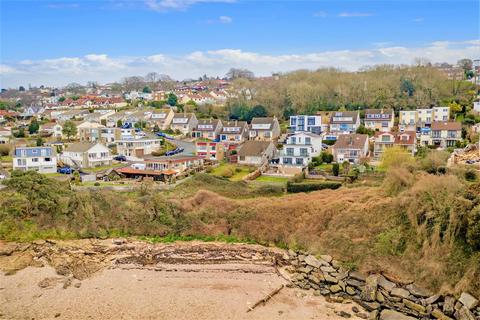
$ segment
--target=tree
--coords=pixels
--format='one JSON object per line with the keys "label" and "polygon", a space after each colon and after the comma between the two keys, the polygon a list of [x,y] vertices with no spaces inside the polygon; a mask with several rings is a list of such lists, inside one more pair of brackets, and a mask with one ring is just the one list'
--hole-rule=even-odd
{"label": "tree", "polygon": [[63,96],[59,98],[58,100],[59,102],[63,102],[67,99]]}
{"label": "tree", "polygon": [[455,101],[453,101],[448,104],[451,112],[455,114],[456,113],[461,113],[463,109],[463,107]]}
{"label": "tree", "polygon": [[123,123],[121,119],[117,120],[116,126],[118,127],[122,127],[123,125]]}
{"label": "tree", "polygon": [[332,171],[334,176],[338,176],[339,174],[339,165],[338,163],[334,163],[332,166]]}
{"label": "tree", "polygon": [[143,93],[152,93],[152,90],[147,86],[145,86],[142,90]]}
{"label": "tree", "polygon": [[25,136],[25,131],[23,127],[19,129],[18,132],[14,133],[13,135],[17,138],[24,138]]}
{"label": "tree", "polygon": [[38,137],[36,141],[36,146],[43,146],[43,139],[40,137]]}
{"label": "tree", "polygon": [[167,99],[167,103],[171,106],[176,106],[178,102],[178,98],[175,94],[171,93],[170,92]]}
{"label": "tree", "polygon": [[265,107],[261,105],[255,105],[250,112],[250,118],[257,117],[265,117],[269,114],[268,113]]}
{"label": "tree", "polygon": [[466,73],[468,71],[469,71],[473,69],[473,61],[470,59],[462,59],[457,62],[457,63],[460,68]]}
{"label": "tree", "polygon": [[63,126],[62,133],[69,139],[77,134],[77,128],[75,124],[71,121],[66,121]]}
{"label": "tree", "polygon": [[231,80],[241,78],[250,79],[254,79],[255,77],[253,72],[249,70],[245,69],[242,69],[232,68],[227,72],[226,77]]}
{"label": "tree", "polygon": [[348,161],[344,161],[342,164],[343,173],[344,175],[348,175],[348,173],[350,169],[350,162]]}
{"label": "tree", "polygon": [[32,119],[29,125],[28,130],[29,130],[29,134],[34,134],[38,132],[39,130],[39,124],[36,118],[32,118]]}
{"label": "tree", "polygon": [[415,87],[411,80],[407,79],[402,79],[401,82],[401,88],[400,86],[401,92],[408,93],[406,94],[410,97],[412,97],[415,92]]}
{"label": "tree", "polygon": [[18,92],[19,91],[24,92],[25,90],[26,89],[22,86],[19,86]]}

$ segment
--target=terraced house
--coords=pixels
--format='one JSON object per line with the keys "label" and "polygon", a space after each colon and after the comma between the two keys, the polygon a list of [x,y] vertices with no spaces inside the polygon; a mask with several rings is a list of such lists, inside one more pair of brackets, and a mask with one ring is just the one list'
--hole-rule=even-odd
{"label": "terraced house", "polygon": [[218,137],[222,128],[222,121],[218,119],[199,119],[198,122],[197,126],[193,129],[192,133],[192,137],[197,138],[212,140],[214,140],[218,139]]}
{"label": "terraced house", "polygon": [[57,161],[55,153],[52,147],[17,147],[14,154],[13,161],[13,169],[25,171],[32,170],[36,171],[40,173],[55,173],[57,169]]}
{"label": "terraced house", "polygon": [[223,126],[220,135],[220,141],[225,143],[234,144],[239,144],[244,142],[248,136],[248,126],[247,122],[243,121],[239,121],[235,120],[236,121],[229,121],[223,122]]}

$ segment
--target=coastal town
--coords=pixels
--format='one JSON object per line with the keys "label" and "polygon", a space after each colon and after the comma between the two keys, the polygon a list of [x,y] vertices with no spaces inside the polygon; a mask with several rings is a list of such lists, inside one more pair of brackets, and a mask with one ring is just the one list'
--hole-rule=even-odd
{"label": "coastal town", "polygon": [[[147,85],[142,90],[112,94],[109,85],[86,88],[84,95],[73,94],[71,89],[38,88],[27,90],[4,90],[1,98],[11,102],[23,95],[32,98],[30,105],[14,110],[3,108],[0,112],[0,142],[3,152],[1,173],[3,178],[7,178],[11,170],[32,170],[61,178],[78,176],[79,181],[91,186],[133,185],[144,180],[152,180],[162,184],[171,184],[200,171],[214,172],[223,177],[254,181],[261,176],[276,179],[286,179],[302,174],[314,179],[337,180],[365,173],[367,167],[374,171],[380,165],[384,151],[392,147],[402,149],[413,157],[424,148],[446,150],[450,152],[449,167],[460,163],[478,171],[480,167],[480,150],[478,142],[480,131],[480,97],[459,118],[457,110],[452,110],[450,105],[432,106],[406,110],[386,108],[356,110],[318,111],[312,114],[297,114],[286,117],[271,115],[263,105],[256,106],[249,119],[239,119],[234,115],[219,117],[219,113],[206,114],[204,110],[224,110],[227,101],[240,94],[227,78],[176,84],[172,90],[153,91]],[[275,81],[277,76],[256,81]]]}

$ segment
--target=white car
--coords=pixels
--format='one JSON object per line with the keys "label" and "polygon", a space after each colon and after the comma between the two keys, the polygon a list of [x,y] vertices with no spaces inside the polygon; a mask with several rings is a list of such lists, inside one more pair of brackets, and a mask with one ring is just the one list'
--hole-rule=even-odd
{"label": "white car", "polygon": [[6,179],[6,175],[2,174],[0,174],[0,180],[2,180]]}

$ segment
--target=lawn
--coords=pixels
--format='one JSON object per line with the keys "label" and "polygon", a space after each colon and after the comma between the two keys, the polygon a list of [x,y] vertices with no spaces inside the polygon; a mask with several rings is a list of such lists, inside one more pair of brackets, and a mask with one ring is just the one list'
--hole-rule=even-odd
{"label": "lawn", "polygon": [[100,183],[98,187],[107,186],[124,186],[129,184],[122,184],[117,182],[109,181],[86,181],[88,182],[83,182],[79,185],[84,186],[91,186],[89,187],[95,186],[96,183]]}
{"label": "lawn", "polygon": [[12,162],[13,158],[12,156],[1,156],[0,159],[1,162]]}
{"label": "lawn", "polygon": [[238,165],[234,164],[223,163],[218,166],[214,168],[213,169],[210,173],[211,175],[223,177],[227,178],[231,181],[240,181],[246,176],[250,173],[252,172],[253,168],[251,167]]}
{"label": "lawn", "polygon": [[290,179],[286,177],[269,176],[265,176],[263,175],[254,180],[257,182],[272,183],[285,183]]}
{"label": "lawn", "polygon": [[127,165],[123,163],[117,163],[109,166],[101,166],[90,168],[86,168],[82,170],[85,172],[90,172],[95,173],[107,170],[113,168],[117,168],[122,167]]}

